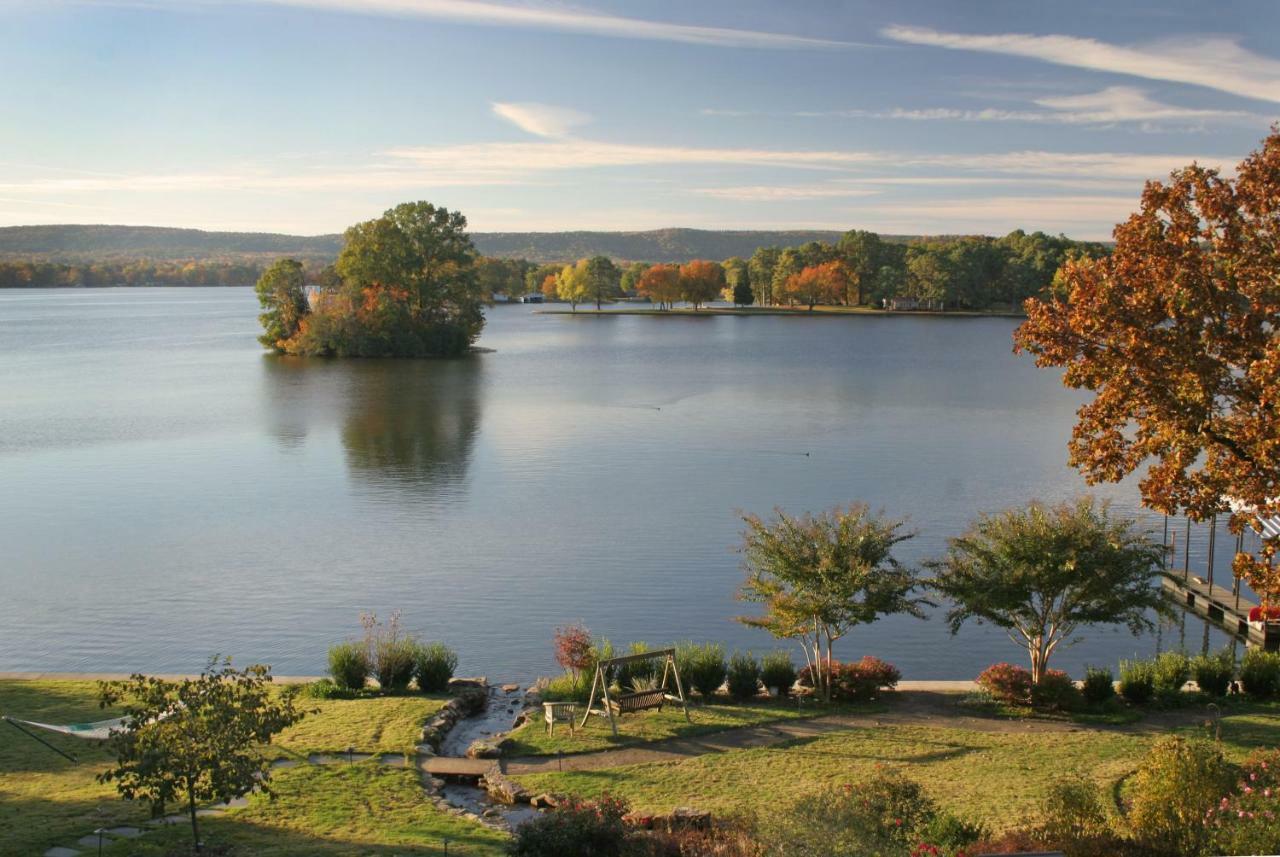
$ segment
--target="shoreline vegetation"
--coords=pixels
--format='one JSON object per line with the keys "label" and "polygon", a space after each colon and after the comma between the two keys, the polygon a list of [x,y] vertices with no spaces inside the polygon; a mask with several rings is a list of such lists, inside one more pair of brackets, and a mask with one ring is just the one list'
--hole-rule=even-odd
{"label": "shoreline vegetation", "polygon": [[577,310],[551,309],[536,309],[533,314],[575,316],[647,316],[670,317],[739,316],[780,316],[805,318],[822,317],[878,316],[897,317],[994,318],[1026,319],[1026,313],[994,310],[954,311],[932,310],[897,310],[864,306],[850,307],[835,305],[825,306],[819,305],[811,309],[804,307],[739,307],[704,306],[698,309],[690,307],[677,307],[670,309],[659,309],[655,307],[631,307],[616,309],[602,309],[586,308]]}

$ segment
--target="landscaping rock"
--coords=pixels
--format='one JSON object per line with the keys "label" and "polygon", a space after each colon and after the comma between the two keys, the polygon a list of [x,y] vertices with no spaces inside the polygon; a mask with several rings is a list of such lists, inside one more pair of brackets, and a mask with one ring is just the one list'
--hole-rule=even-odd
{"label": "landscaping rock", "polygon": [[501,803],[508,804],[526,803],[530,802],[530,797],[526,789],[503,775],[496,766],[483,777],[482,784],[491,798]]}
{"label": "landscaping rock", "polygon": [[552,809],[556,807],[564,801],[564,796],[553,793],[542,793],[530,797],[529,802],[530,806],[537,809]]}
{"label": "landscaping rock", "polygon": [[520,690],[520,684],[515,683],[502,684],[500,688],[504,693],[514,693]]}
{"label": "landscaping rock", "polygon": [[689,830],[708,830],[711,825],[711,813],[707,811],[702,811],[685,807],[676,807],[666,820],[666,829],[670,831]]}
{"label": "landscaping rock", "polygon": [[488,685],[486,677],[452,677],[448,683],[448,692],[455,693],[463,689],[474,688],[487,689]]}

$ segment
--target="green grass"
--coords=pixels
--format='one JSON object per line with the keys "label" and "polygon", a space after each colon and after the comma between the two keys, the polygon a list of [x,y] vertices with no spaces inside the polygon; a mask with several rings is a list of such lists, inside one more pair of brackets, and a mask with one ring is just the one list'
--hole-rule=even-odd
{"label": "green grass", "polygon": [[[372,760],[347,765],[286,769],[273,777],[274,801],[254,795],[248,807],[218,816],[201,817],[202,839],[215,854],[273,857],[292,855],[442,855],[444,838],[450,839],[449,853],[474,857],[497,857],[506,837],[472,822],[443,813],[430,803],[412,770],[388,767]],[[114,855],[166,855],[190,843],[190,826],[172,826],[135,841],[120,843],[103,853]]]}
{"label": "green grass", "polygon": [[[208,841],[227,844],[235,854],[436,854],[441,835],[465,845],[462,854],[495,854],[502,837],[476,825],[441,812],[426,799],[413,770],[388,767],[374,761],[327,767],[304,766],[276,771],[272,779],[281,797],[273,803],[254,797],[249,807],[207,819]],[[80,759],[71,763],[5,724],[0,724],[0,854],[39,854],[53,845],[70,845],[99,827],[142,824],[149,818],[145,806],[120,799],[113,785],[96,784],[95,776],[112,762],[108,752],[92,742],[42,732],[37,734]],[[305,708],[320,710],[279,736],[279,747],[291,755],[340,751],[352,746],[359,752],[400,752],[413,749],[423,720],[445,703],[442,697],[400,696],[349,700],[299,700]],[[114,715],[97,707],[94,681],[0,681],[0,711],[26,719],[56,723],[100,720]],[[175,827],[120,845],[114,853],[165,853],[165,846],[189,841],[189,827]]]}
{"label": "green grass", "polygon": [[315,700],[300,696],[298,706],[311,712],[300,722],[281,733],[274,742],[279,748],[295,753],[324,752],[342,752],[350,748],[358,752],[381,753],[412,753],[419,742],[422,723],[448,701],[448,696],[405,695],[401,696],[363,698],[348,700]]}
{"label": "green grass", "polygon": [[542,712],[538,710],[526,725],[511,734],[513,744],[507,756],[530,756],[578,753],[629,746],[671,738],[697,736],[739,727],[840,713],[871,713],[884,710],[883,704],[873,703],[858,705],[825,705],[807,701],[799,708],[794,701],[743,704],[721,703],[689,707],[691,723],[686,721],[679,705],[667,705],[660,711],[650,711],[626,715],[618,719],[619,736],[613,736],[607,718],[594,716],[572,735],[566,724],[556,723],[554,736],[548,736]]}
{"label": "green grass", "polygon": [[[922,784],[947,809],[1000,831],[1016,825],[1039,807],[1049,783],[1067,774],[1080,773],[1109,788],[1131,772],[1161,730],[1081,729],[1075,732],[1037,732],[1012,726],[1008,732],[977,731],[945,725],[855,728],[766,748],[719,753],[670,762],[636,765],[602,770],[526,775],[518,778],[528,789],[595,797],[606,792],[627,798],[638,812],[667,812],[677,806],[692,806],[717,813],[738,812],[751,807],[764,808],[824,786],[859,782],[880,766],[894,766]],[[1280,709],[1273,705],[1227,715],[1222,721],[1222,741],[1227,755],[1238,761],[1256,746],[1280,746]],[[1189,727],[1181,731],[1204,734],[1203,728]]]}

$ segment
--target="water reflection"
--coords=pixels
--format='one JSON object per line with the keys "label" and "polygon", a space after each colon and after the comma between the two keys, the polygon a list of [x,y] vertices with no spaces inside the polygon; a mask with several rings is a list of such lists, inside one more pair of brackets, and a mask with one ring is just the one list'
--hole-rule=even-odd
{"label": "water reflection", "polygon": [[397,493],[434,496],[454,492],[463,486],[481,421],[483,356],[446,361],[326,360],[269,357],[264,359],[264,395],[269,400],[270,430],[283,451],[302,451],[309,436],[327,436],[335,427],[341,440],[347,472],[359,484]]}
{"label": "water reflection", "polygon": [[341,434],[351,475],[378,487],[432,494],[447,493],[463,485],[481,419],[483,357],[444,361],[376,361],[359,365],[360,379],[348,397],[346,421]]}

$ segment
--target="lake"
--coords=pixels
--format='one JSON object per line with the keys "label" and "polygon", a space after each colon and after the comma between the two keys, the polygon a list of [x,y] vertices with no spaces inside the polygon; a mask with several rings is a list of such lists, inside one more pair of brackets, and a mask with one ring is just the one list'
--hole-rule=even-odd
{"label": "lake", "polygon": [[[359,634],[359,613],[401,611],[404,626],[456,648],[463,673],[522,680],[553,671],[552,627],[577,620],[614,641],[716,640],[757,653],[778,646],[768,635],[737,625],[741,512],[818,510],[859,499],[909,521],[918,534],[897,555],[912,564],[938,555],[975,515],[1036,499],[1056,502],[1087,490],[1066,461],[1066,444],[1081,397],[1011,348],[1012,319],[912,317],[592,317],[540,314],[528,306],[493,307],[480,345],[494,351],[454,361],[327,361],[269,357],[256,342],[258,306],[251,288],[0,291],[0,670],[191,672],[217,651],[291,675],[322,672],[328,645]],[[857,630],[837,647],[841,658],[874,653],[900,666],[906,678],[970,678],[994,660],[1026,661],[1001,631],[972,625],[953,638],[941,621],[893,617]],[[1205,626],[1195,618],[1144,639],[1104,627],[1055,658],[1055,665],[1074,671],[1184,640],[1199,650]],[[1096,490],[1136,515],[1136,490],[1123,484]],[[1220,579],[1229,579],[1229,551],[1218,550]],[[1144,517],[1160,539],[1161,518]]]}

